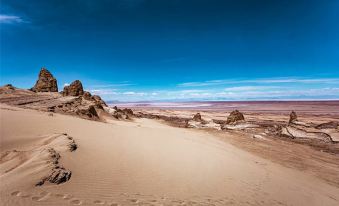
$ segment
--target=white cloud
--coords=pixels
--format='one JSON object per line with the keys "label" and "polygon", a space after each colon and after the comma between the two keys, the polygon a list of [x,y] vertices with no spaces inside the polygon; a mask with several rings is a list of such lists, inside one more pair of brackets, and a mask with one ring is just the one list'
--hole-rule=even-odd
{"label": "white cloud", "polygon": [[[235,80],[217,80],[207,81],[202,84],[221,84],[217,87],[185,87],[167,88],[154,90],[150,89],[143,89],[138,88],[132,89],[127,82],[123,82],[116,84],[109,84],[97,85],[98,87],[92,86],[87,90],[94,94],[100,95],[104,100],[133,101],[172,100],[182,101],[189,100],[258,100],[281,99],[339,99],[339,81],[335,82],[336,78],[320,78],[316,79],[296,78],[273,78],[270,79],[240,80],[245,84],[233,84],[232,86],[222,85],[226,82],[239,82]],[[283,84],[286,82],[301,82],[298,84]],[[333,84],[321,84],[325,81],[332,83]],[[121,85],[121,87],[114,87],[117,85]],[[247,83],[248,82],[256,82],[254,83]]]}
{"label": "white cloud", "polygon": [[23,23],[24,21],[21,17],[12,15],[6,15],[0,14],[0,23],[12,24],[13,23]]}
{"label": "white cloud", "polygon": [[235,92],[251,91],[264,90],[281,89],[285,87],[273,86],[239,86],[237,87],[233,87],[225,88],[224,91]]}

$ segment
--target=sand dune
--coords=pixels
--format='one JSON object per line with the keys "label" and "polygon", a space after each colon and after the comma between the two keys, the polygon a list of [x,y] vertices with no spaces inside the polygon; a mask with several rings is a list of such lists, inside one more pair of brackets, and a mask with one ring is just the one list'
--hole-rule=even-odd
{"label": "sand dune", "polygon": [[[96,122],[59,114],[48,117],[48,113],[17,108],[1,105],[1,152],[12,151],[1,157],[0,187],[1,205],[339,205],[339,188],[331,185],[304,172],[286,168],[244,151],[222,141],[209,134],[192,130],[171,127],[152,120],[144,119],[138,119],[134,122],[112,121],[108,123]],[[53,148],[60,153],[60,164],[72,172],[72,178],[67,182],[59,185],[51,184],[40,186],[34,185],[51,170],[48,166],[48,155],[43,155],[44,148]],[[68,142],[64,133],[74,138],[78,146],[77,150],[71,153],[68,148]]]}

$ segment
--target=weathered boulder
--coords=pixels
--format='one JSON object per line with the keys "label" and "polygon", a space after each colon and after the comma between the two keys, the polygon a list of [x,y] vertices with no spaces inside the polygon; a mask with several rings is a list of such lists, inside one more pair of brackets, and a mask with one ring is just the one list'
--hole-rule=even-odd
{"label": "weathered boulder", "polygon": [[296,112],[294,111],[293,110],[290,114],[289,124],[290,123],[295,123],[293,122],[298,121]]}
{"label": "weathered boulder", "polygon": [[203,121],[202,120],[201,115],[200,113],[196,113],[193,117],[193,120],[199,122]]}
{"label": "weathered boulder", "polygon": [[77,80],[76,80],[69,85],[70,86],[65,86],[63,92],[63,96],[79,96],[84,94],[83,86],[82,85],[81,81]]}
{"label": "weathered boulder", "polygon": [[227,119],[226,124],[230,124],[235,123],[239,121],[245,120],[244,115],[240,112],[237,110],[235,110],[231,112]]}
{"label": "weathered boulder", "polygon": [[35,92],[58,92],[57,80],[53,77],[53,76],[46,68],[42,68],[40,71],[38,79],[35,85],[31,90]]}

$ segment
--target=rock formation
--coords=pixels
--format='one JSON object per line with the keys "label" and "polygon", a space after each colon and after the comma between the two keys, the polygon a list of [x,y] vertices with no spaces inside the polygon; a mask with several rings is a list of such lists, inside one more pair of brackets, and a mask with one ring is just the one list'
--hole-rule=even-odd
{"label": "rock formation", "polygon": [[86,100],[92,100],[92,96],[90,92],[86,91],[85,91],[83,95],[83,98]]}
{"label": "rock formation", "polygon": [[89,106],[84,108],[81,108],[77,109],[76,114],[80,115],[80,116],[89,118],[90,119],[95,118],[99,118],[98,114],[94,106],[92,105]]}
{"label": "rock formation", "polygon": [[237,110],[235,110],[231,112],[227,119],[226,124],[230,124],[235,123],[242,120],[246,120],[244,119],[244,115],[240,112]]}
{"label": "rock formation", "polygon": [[124,108],[126,109],[119,109],[119,108],[115,106],[114,108],[113,106],[113,112],[111,112],[111,114],[114,118],[119,119],[129,119],[133,116],[135,116],[132,109]]}
{"label": "rock formation", "polygon": [[15,87],[11,84],[7,84],[3,86],[5,87],[3,88],[10,90],[15,90]]}
{"label": "rock formation", "polygon": [[320,124],[315,127],[317,129],[336,129],[338,127],[339,123],[334,121],[329,122]]}
{"label": "rock formation", "polygon": [[96,95],[93,95],[92,98],[97,104],[98,105],[104,106],[107,107],[107,103],[106,105],[105,101],[102,100],[100,96]]}
{"label": "rock formation", "polygon": [[294,123],[296,120],[297,122],[297,115],[295,111],[292,111],[290,114],[289,124]]}
{"label": "rock formation", "polygon": [[196,113],[193,117],[193,120],[199,122],[203,121],[202,120],[201,115],[200,113]]}
{"label": "rock formation", "polygon": [[122,110],[126,115],[128,115],[132,116],[133,114],[133,110],[128,108],[126,108]]}
{"label": "rock formation", "polygon": [[70,86],[65,86],[62,94],[64,95],[62,96],[79,96],[84,94],[84,92],[82,84],[79,80],[76,80],[69,85]]}
{"label": "rock formation", "polygon": [[57,81],[53,76],[46,68],[42,68],[39,74],[38,80],[37,81],[35,85],[31,90],[35,92],[58,92]]}

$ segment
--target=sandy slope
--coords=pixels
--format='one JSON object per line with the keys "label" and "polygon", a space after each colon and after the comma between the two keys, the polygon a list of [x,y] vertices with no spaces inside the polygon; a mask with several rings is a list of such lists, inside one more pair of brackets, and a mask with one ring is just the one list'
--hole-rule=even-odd
{"label": "sandy slope", "polygon": [[151,120],[142,119],[135,122],[125,122],[113,121],[109,123],[96,122],[58,114],[50,116],[46,113],[29,110],[25,110],[1,105],[1,153],[13,150],[31,152],[42,148],[47,144],[40,144],[47,139],[65,133],[74,138],[79,147],[75,152],[70,152],[63,149],[61,140],[53,143],[62,156],[60,163],[66,168],[72,171],[72,178],[64,184],[58,185],[46,185],[39,187],[33,186],[46,172],[43,156],[27,156],[30,161],[16,162],[16,168],[6,172],[1,169],[5,167],[4,163],[0,164],[0,185],[1,205],[117,205],[201,205],[339,205],[339,188],[329,185],[321,180],[302,172],[286,168],[241,150],[219,140],[213,136],[197,131],[170,127]]}

